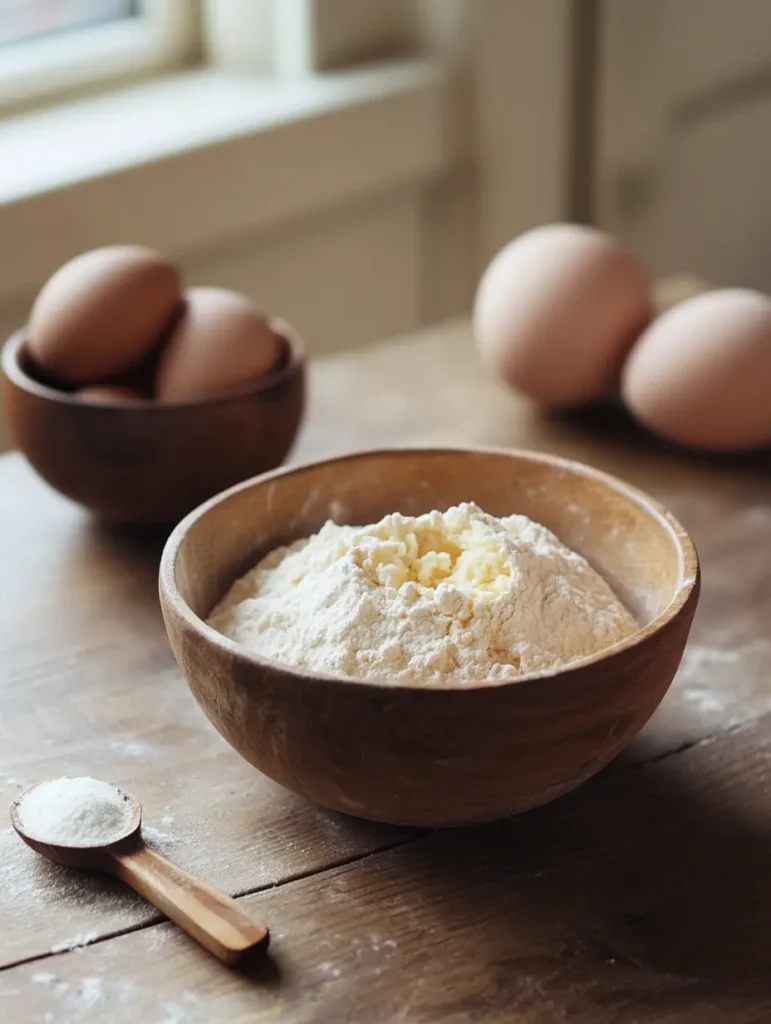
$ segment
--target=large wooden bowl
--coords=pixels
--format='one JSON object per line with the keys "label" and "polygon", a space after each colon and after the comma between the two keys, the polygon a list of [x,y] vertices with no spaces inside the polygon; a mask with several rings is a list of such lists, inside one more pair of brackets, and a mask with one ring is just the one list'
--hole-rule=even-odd
{"label": "large wooden bowl", "polygon": [[[515,451],[431,449],[368,452],[264,475],[212,499],[178,525],[166,545],[160,572],[161,603],[172,648],[194,694],[212,723],[239,753],[270,778],[324,806],[373,820],[420,826],[457,825],[500,818],[559,797],[597,772],[630,742],[662,700],[680,662],[698,599],[699,569],[695,548],[678,521],[645,494],[593,469],[548,455]],[[471,500],[498,517],[521,512],[546,525],[604,575],[641,624],[637,634],[568,668],[503,682],[478,683],[438,690],[314,674],[260,658],[207,626],[204,619],[232,582],[272,548],[317,530],[327,518],[365,525],[394,510],[413,515]]]}
{"label": "large wooden bowl", "polygon": [[54,488],[104,519],[126,523],[173,524],[204,500],[238,482],[280,465],[293,443],[304,409],[305,355],[303,344],[288,327],[281,326],[287,345],[285,362],[274,372],[230,395],[187,403],[162,404],[151,401],[121,405],[88,400],[49,386],[40,379],[28,355],[24,331],[9,338],[2,354],[3,406],[13,439],[39,474]]}

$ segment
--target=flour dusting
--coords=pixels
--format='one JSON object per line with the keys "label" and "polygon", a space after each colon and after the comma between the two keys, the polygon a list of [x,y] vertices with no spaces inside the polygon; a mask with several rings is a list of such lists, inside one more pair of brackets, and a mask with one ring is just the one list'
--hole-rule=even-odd
{"label": "flour dusting", "polygon": [[47,1010],[40,1020],[60,1024],[76,1024],[92,1013],[100,1019],[113,1020],[116,1006],[129,1008],[136,1004],[136,984],[131,981],[116,981],[95,975],[67,980],[52,972],[37,972],[32,975],[32,982],[47,989],[56,1008],[55,1012]]}
{"label": "flour dusting", "polygon": [[[723,727],[728,728],[771,710],[771,693],[766,682],[771,665],[771,642],[765,638],[758,638],[730,647],[724,647],[692,641],[686,648],[677,676],[673,693],[679,694],[684,702],[700,714],[719,719]],[[730,643],[730,636],[719,636],[715,630],[712,635],[717,642]]]}

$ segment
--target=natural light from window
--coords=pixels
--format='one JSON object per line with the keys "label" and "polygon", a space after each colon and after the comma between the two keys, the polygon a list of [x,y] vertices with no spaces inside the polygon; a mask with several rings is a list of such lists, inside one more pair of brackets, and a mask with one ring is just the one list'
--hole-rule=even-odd
{"label": "natural light from window", "polygon": [[28,110],[36,103],[57,102],[78,89],[106,87],[123,79],[172,70],[192,63],[200,51],[199,32],[201,7],[198,0],[0,0],[0,110]]}
{"label": "natural light from window", "polygon": [[0,45],[20,44],[27,41],[86,27],[136,17],[139,13],[137,0],[0,0]]}

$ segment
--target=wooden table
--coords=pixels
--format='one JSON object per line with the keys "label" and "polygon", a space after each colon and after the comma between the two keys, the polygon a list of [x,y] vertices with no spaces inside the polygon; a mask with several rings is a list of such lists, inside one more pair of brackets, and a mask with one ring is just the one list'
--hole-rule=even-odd
{"label": "wooden table", "polygon": [[63,774],[89,773],[119,782],[142,797],[152,842],[184,865],[232,893],[273,928],[272,958],[241,973],[224,968],[146,906],[108,880],[75,875],[37,859],[8,828],[0,831],[0,1018],[9,1022],[324,1022],[572,1022],[598,1024],[769,1022],[771,1015],[771,482],[762,460],[714,463],[684,457],[643,438],[612,410],[576,420],[547,418],[497,386],[477,364],[464,325],[454,325],[416,339],[320,362],[313,368],[311,412],[296,457],[303,458],[374,444],[456,442],[532,446],[583,458],[632,480],[665,501],[692,531],[703,559],[705,587],[692,641],[671,694],[631,751],[576,794],[516,819],[476,829],[423,833],[366,824],[316,809],[259,776],[219,738],[193,702],[168,650],[156,598],[157,545],[99,527],[47,489],[15,454],[0,460],[0,798],[7,804],[25,784]]}

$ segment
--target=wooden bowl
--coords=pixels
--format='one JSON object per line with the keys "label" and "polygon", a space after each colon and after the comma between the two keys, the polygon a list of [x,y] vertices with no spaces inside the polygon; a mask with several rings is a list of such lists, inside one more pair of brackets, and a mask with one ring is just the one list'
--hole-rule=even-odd
{"label": "wooden bowl", "polygon": [[46,385],[36,374],[22,331],[8,339],[2,354],[3,402],[8,423],[16,443],[39,474],[54,488],[102,518],[125,523],[171,524],[211,496],[236,483],[280,464],[288,453],[298,429],[304,408],[305,354],[301,340],[281,324],[288,351],[284,362],[276,371],[229,395],[188,403],[163,404],[150,401],[116,405],[84,398]]}
{"label": "wooden bowl", "polygon": [[[515,450],[377,450],[268,474],[213,498],[179,524],[167,542],[160,569],[161,604],[172,648],[194,694],[212,723],[239,753],[270,778],[324,806],[369,819],[405,825],[446,826],[497,819],[552,800],[594,775],[630,742],[663,699],[680,662],[699,595],[699,566],[693,543],[675,519],[645,494],[595,469],[548,455]],[[472,500],[497,517],[520,512],[546,525],[593,564],[637,618],[641,628],[634,636],[564,669],[503,681],[430,689],[316,674],[260,658],[206,625],[204,620],[232,582],[269,550],[317,530],[327,518],[363,525],[396,510],[411,515]]]}

